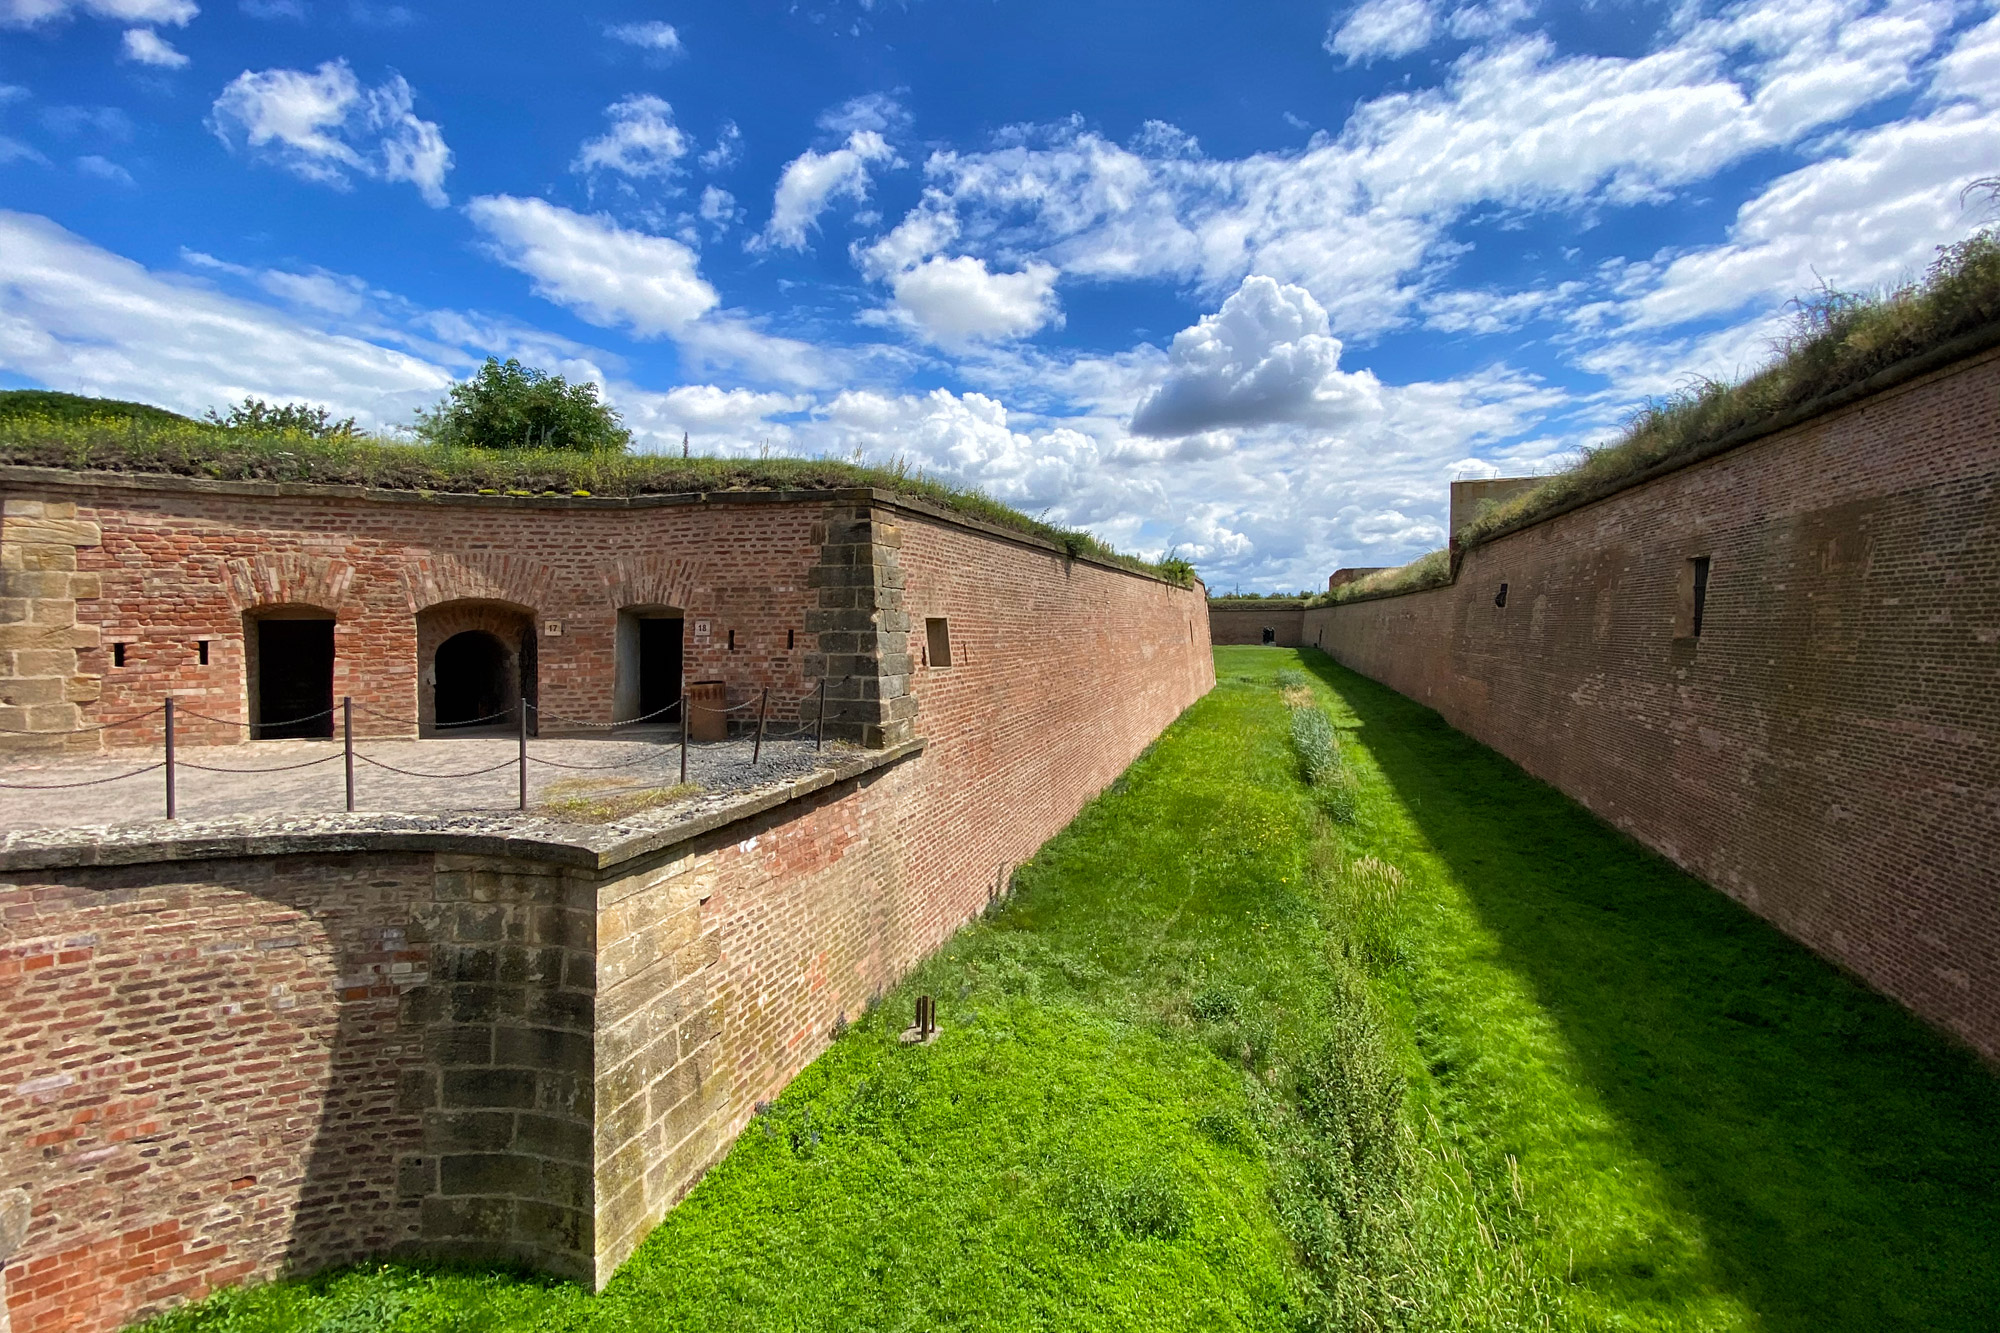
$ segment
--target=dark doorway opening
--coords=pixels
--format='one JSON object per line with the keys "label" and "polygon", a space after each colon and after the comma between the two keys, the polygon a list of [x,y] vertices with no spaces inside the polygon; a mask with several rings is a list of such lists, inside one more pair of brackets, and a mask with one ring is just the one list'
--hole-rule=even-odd
{"label": "dark doorway opening", "polygon": [[328,618],[273,618],[254,621],[256,662],[252,703],[253,737],[257,739],[323,738],[333,736],[334,619]]}
{"label": "dark doorway opening", "polygon": [[639,687],[638,714],[652,721],[665,721],[676,715],[682,687],[683,661],[683,619],[646,618],[638,621],[639,659],[638,671]]}
{"label": "dark doorway opening", "polygon": [[438,647],[434,661],[434,716],[437,727],[463,726],[476,724],[497,725],[508,720],[503,714],[511,713],[507,673],[509,653],[499,638],[485,631],[473,630],[451,636]]}
{"label": "dark doorway opening", "polygon": [[1264,627],[1262,631],[1262,638],[1261,642],[1265,645],[1271,645],[1275,644],[1275,629],[1271,627]]}

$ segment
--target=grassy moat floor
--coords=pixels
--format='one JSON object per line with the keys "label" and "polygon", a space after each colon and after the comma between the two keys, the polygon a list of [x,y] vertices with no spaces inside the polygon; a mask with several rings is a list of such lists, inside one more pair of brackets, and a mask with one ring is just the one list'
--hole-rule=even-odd
{"label": "grassy moat floor", "polygon": [[[152,1333],[373,1333],[384,1330],[1472,1329],[1824,1330],[1992,1329],[2000,1309],[2000,1083],[1969,1055],[1420,708],[1309,651],[1219,649],[1219,685],[1017,875],[1018,892],[909,979],[808,1069],[599,1294],[521,1276],[382,1265],[216,1296],[147,1326]],[[1304,784],[1277,672],[1298,670],[1340,737],[1345,806]],[[937,995],[943,1036],[930,1048],[896,1044],[917,993]]]}

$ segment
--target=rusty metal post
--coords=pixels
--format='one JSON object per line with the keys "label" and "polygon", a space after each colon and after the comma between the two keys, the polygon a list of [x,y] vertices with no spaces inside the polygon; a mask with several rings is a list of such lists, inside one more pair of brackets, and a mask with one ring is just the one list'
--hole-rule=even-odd
{"label": "rusty metal post", "polygon": [[165,807],[166,819],[173,820],[177,818],[176,766],[176,746],[173,696],[167,696],[164,703],[164,745]]}
{"label": "rusty metal post", "polygon": [[526,811],[528,807],[528,749],[527,745],[529,732],[528,713],[528,703],[524,698],[519,705],[519,737],[518,748],[519,762],[518,766],[519,810]]}
{"label": "rusty metal post", "polygon": [[355,807],[355,777],[352,726],[352,697],[342,696],[342,714],[345,778],[345,807],[347,812],[352,813]]}
{"label": "rusty metal post", "polygon": [[679,713],[681,726],[680,749],[680,769],[679,780],[682,785],[687,783],[688,763],[688,742],[690,725],[688,695],[685,689],[681,693]]}

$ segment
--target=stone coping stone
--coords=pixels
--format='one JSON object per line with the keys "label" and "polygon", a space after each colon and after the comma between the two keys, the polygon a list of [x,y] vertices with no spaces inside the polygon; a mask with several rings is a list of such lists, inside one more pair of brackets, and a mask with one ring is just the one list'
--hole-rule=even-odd
{"label": "stone coping stone", "polygon": [[236,816],[200,821],[171,821],[26,830],[0,835],[0,874],[60,869],[267,856],[363,852],[424,852],[521,858],[598,871],[683,843],[921,754],[928,743],[921,737],[891,747],[845,756],[803,777],[745,791],[696,798],[688,805],[597,825],[572,823],[529,814],[360,814]]}

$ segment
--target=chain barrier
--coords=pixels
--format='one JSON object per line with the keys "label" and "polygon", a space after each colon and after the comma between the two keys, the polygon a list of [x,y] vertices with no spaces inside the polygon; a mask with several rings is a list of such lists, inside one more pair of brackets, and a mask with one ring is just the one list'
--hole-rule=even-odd
{"label": "chain barrier", "polygon": [[161,705],[136,715],[106,723],[55,732],[24,730],[0,727],[0,734],[8,734],[30,736],[48,736],[90,734],[132,724],[162,713],[165,707]]}
{"label": "chain barrier", "polygon": [[480,776],[517,766],[517,759],[511,758],[489,767],[462,773],[422,773],[393,766],[357,752],[355,758],[372,766],[404,776],[433,780],[459,779]]}
{"label": "chain barrier", "polygon": [[312,767],[344,758],[344,753],[338,752],[296,764],[262,768],[228,768],[198,764],[182,759],[177,760],[177,767],[215,773],[249,775],[286,772]]}
{"label": "chain barrier", "polygon": [[[177,769],[228,775],[261,775],[297,771],[345,760],[347,810],[354,810],[354,761],[388,772],[427,781],[457,781],[515,768],[519,771],[519,809],[528,810],[529,764],[576,772],[600,772],[637,768],[658,757],[647,753],[609,764],[578,764],[532,755],[528,752],[530,712],[555,722],[596,731],[611,731],[648,722],[678,710],[683,713],[678,739],[681,781],[686,782],[689,734],[686,713],[692,702],[686,692],[673,704],[642,716],[611,723],[590,722],[549,712],[530,701],[484,717],[434,725],[434,730],[475,726],[517,716],[519,723],[518,751],[514,758],[466,772],[434,773],[401,768],[355,751],[351,717],[354,710],[415,728],[421,724],[345,698],[338,707],[278,722],[253,723],[182,710],[178,716],[251,731],[253,741],[258,730],[295,727],[339,714],[342,748],[337,752],[292,764],[247,768],[202,764],[176,758],[175,700],[170,696],[158,707],[133,716],[91,726],[43,733],[0,727],[0,734],[58,736],[96,733],[139,722],[158,714],[163,716],[164,760],[135,770],[76,782],[45,784],[0,783],[0,791],[56,791],[95,787],[165,769],[166,818],[177,818]],[[812,729],[819,750],[825,711],[825,681],[818,689],[778,707],[795,709],[812,697],[820,701],[812,723],[801,718],[786,729],[772,733],[768,720],[772,707],[768,689],[761,690],[757,699],[706,710],[726,714],[758,709],[751,766],[760,764],[763,742],[798,736]]]}
{"label": "chain barrier", "polygon": [[53,784],[0,784],[0,790],[38,791],[65,790],[101,785],[152,772],[165,767],[165,760],[130,772],[80,782]]}

